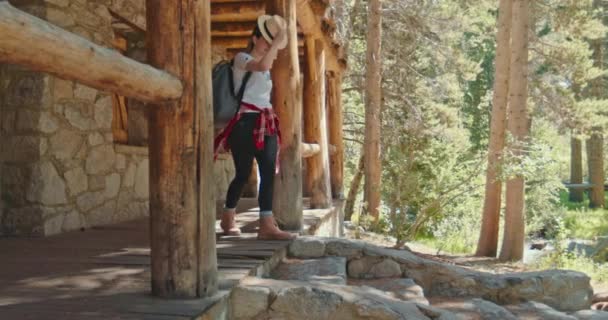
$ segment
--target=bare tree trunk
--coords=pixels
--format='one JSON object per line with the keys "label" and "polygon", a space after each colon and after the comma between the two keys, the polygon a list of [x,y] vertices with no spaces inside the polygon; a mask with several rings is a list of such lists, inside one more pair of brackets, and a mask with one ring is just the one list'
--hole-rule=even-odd
{"label": "bare tree trunk", "polygon": [[350,222],[354,209],[354,205],[360,186],[364,171],[364,155],[362,154],[359,160],[358,167],[356,172],[351,183],[345,205],[345,220]]}
{"label": "bare tree trunk", "polygon": [[[523,155],[525,152],[523,148],[528,137],[530,121],[527,111],[527,72],[528,54],[529,0],[514,0],[512,10],[512,39],[509,99],[510,103],[508,117],[508,130],[515,140],[510,147],[514,155]],[[523,257],[523,252],[525,232],[524,215],[525,206],[524,199],[524,185],[525,181],[523,176],[517,176],[507,180],[506,189],[505,231],[500,256],[500,261],[520,261]]]}
{"label": "bare tree trunk", "polygon": [[381,196],[380,198],[381,184],[381,151],[380,147],[381,125],[381,72],[382,68],[381,59],[381,41],[382,37],[381,26],[382,19],[381,12],[382,5],[380,0],[369,0],[368,5],[367,55],[366,70],[366,84],[365,107],[366,111],[365,122],[365,134],[364,143],[365,149],[364,153],[365,159],[365,194],[367,201],[365,212],[373,216],[375,221],[379,219]]}
{"label": "bare tree trunk", "polygon": [[588,142],[588,159],[590,174],[590,182],[592,186],[589,196],[589,206],[592,208],[600,208],[605,206],[604,187],[603,139],[602,132],[598,130],[593,132]]}
{"label": "bare tree trunk", "polygon": [[505,130],[508,101],[510,60],[510,35],[512,2],[508,0],[501,0],[500,4],[497,37],[495,80],[488,155],[484,204],[481,229],[476,252],[476,256],[484,256],[495,257],[497,252],[499,224],[502,192],[502,181],[498,181],[498,172],[505,142]]}
{"label": "bare tree trunk", "polygon": [[[580,138],[576,137],[573,132],[573,136],[571,138],[571,167],[570,184],[583,184],[583,173],[582,150],[582,142]],[[582,202],[584,199],[584,189],[580,188],[570,188],[569,193],[569,201],[576,202]]]}

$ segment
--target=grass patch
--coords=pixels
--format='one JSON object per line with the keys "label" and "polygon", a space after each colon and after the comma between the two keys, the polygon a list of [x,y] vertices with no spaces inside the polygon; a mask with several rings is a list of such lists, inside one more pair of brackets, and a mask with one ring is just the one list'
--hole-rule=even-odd
{"label": "grass patch", "polygon": [[475,250],[475,246],[468,243],[460,236],[450,236],[441,239],[430,236],[423,237],[417,237],[416,242],[420,243],[428,247],[436,249],[438,253],[461,254],[473,254]]}
{"label": "grass patch", "polygon": [[[588,206],[589,201],[587,195],[585,194],[584,201],[580,203],[575,203],[568,201],[568,193],[563,191],[560,195],[561,204],[568,209],[564,218],[564,225],[567,230],[566,237],[570,238],[585,239],[592,239],[597,236],[608,235],[608,210],[602,208],[598,209],[589,209]],[[606,202],[608,204],[608,198]]]}
{"label": "grass patch", "polygon": [[531,265],[531,269],[536,270],[559,269],[575,270],[587,274],[591,279],[591,284],[594,286],[599,286],[604,287],[608,286],[608,264],[604,263],[599,263],[590,258],[562,251],[557,251],[541,259],[535,264]]}

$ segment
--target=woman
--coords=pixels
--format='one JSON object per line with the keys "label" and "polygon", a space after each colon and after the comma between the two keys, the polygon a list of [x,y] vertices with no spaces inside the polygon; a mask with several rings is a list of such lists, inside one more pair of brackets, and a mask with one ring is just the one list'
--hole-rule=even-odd
{"label": "woman", "polygon": [[275,222],[272,212],[273,182],[276,169],[280,137],[278,119],[272,109],[271,100],[272,81],[270,74],[270,70],[279,50],[284,49],[287,43],[286,22],[278,15],[273,16],[263,15],[258,18],[247,52],[238,53],[235,57],[233,66],[235,90],[238,91],[247,72],[252,72],[246,84],[241,106],[237,114],[215,140],[216,152],[218,148],[231,149],[236,172],[236,176],[232,181],[227,192],[225,207],[221,219],[221,227],[226,235],[239,235],[240,231],[235,224],[236,207],[244,186],[247,182],[252,168],[254,157],[258,164],[260,179],[260,187],[258,200],[260,211],[260,218],[258,239],[269,240],[283,240],[296,238],[293,234],[280,230]]}

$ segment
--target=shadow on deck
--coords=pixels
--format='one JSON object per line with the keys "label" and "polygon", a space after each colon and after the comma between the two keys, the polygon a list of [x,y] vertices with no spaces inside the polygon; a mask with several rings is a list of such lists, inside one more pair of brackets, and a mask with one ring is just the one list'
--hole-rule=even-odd
{"label": "shadow on deck", "polygon": [[[237,222],[244,232],[240,237],[222,237],[217,240],[219,281],[219,293],[212,298],[183,300],[160,299],[150,295],[149,223],[147,218],[109,226],[97,227],[81,232],[73,232],[45,238],[0,238],[0,318],[10,320],[43,319],[148,319],[152,320],[215,319],[206,313],[215,304],[214,313],[225,313],[228,292],[246,276],[264,277],[285,257],[289,241],[256,241],[257,211],[252,205],[252,199],[243,199],[242,206],[247,210],[237,215]],[[302,233],[326,236],[339,236],[342,207],[342,201],[336,201],[331,209],[304,210],[305,229]],[[215,227],[219,233],[219,221]]]}

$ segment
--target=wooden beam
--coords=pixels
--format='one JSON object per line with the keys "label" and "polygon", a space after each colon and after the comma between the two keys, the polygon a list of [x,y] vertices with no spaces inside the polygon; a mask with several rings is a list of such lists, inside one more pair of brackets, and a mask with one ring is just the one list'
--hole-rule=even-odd
{"label": "wooden beam", "polygon": [[[251,36],[245,36],[243,37],[214,37],[212,41],[212,45],[217,46],[223,47],[229,49],[247,48]],[[304,41],[299,39],[298,42],[298,46],[304,46]]]}
{"label": "wooden beam", "polygon": [[297,4],[297,13],[298,11],[297,19],[302,31],[306,35],[310,35],[322,40],[323,45],[326,51],[326,69],[330,71],[341,71],[345,69],[346,65],[345,61],[341,57],[336,47],[324,32],[321,26],[321,18],[317,16],[310,4],[310,0],[296,0]]}
{"label": "wooden beam", "polygon": [[6,1],[0,1],[0,60],[4,63],[19,64],[36,71],[50,73],[64,79],[78,81],[84,84],[97,89],[111,92],[145,101],[160,101],[180,98],[182,92],[182,85],[180,80],[168,73],[138,62],[123,56],[118,52],[98,45],[88,40],[64,30],[36,17],[23,12],[13,7]]}
{"label": "wooden beam", "polygon": [[302,108],[300,94],[301,89],[297,37],[296,5],[295,0],[267,0],[267,14],[277,14],[285,18],[288,26],[288,44],[286,48],[280,51],[271,71],[273,83],[272,103],[280,120],[280,128],[282,135],[282,143],[280,155],[280,172],[275,176],[273,206],[277,221],[283,229],[292,230],[301,230],[303,223],[301,144],[301,130]]}
{"label": "wooden beam", "polygon": [[303,158],[307,158],[315,155],[319,153],[321,149],[319,145],[320,144],[312,143],[302,143],[301,146],[301,157]]}
{"label": "wooden beam", "polygon": [[265,6],[264,1],[240,1],[236,2],[228,2],[220,4],[213,4],[211,8],[211,20],[213,23],[218,22],[241,22],[256,21],[258,16],[265,14]]}
{"label": "wooden beam", "polygon": [[342,102],[341,98],[342,92],[342,76],[340,72],[330,72],[327,82],[327,97],[328,123],[330,150],[330,175],[332,195],[333,199],[344,199],[344,193],[343,180],[344,174],[344,161],[343,128],[343,123]]}
{"label": "wooden beam", "polygon": [[322,41],[311,37],[307,37],[307,61],[306,66],[310,71],[304,73],[304,99],[303,103],[304,113],[304,140],[308,142],[318,144],[320,148],[320,152],[306,159],[306,175],[304,179],[304,190],[305,194],[310,194],[310,204],[311,208],[329,208],[332,203],[329,172],[329,163],[326,113],[325,102],[325,52]]}
{"label": "wooden beam", "polygon": [[145,26],[140,26],[126,18],[125,18],[111,9],[107,9],[112,17],[121,23],[122,23],[128,26],[134,31],[137,32],[144,34],[146,33],[145,28]]}
{"label": "wooden beam", "polygon": [[200,181],[212,177],[212,148],[211,69],[209,1],[183,0],[179,6],[170,1],[158,0],[146,0],[148,58],[150,63],[181,76],[184,84],[184,95],[177,101],[163,103],[149,111],[150,207],[150,232],[152,293],[162,297],[200,297],[212,295],[217,289],[217,264],[214,227],[215,223],[214,201],[209,181]]}

